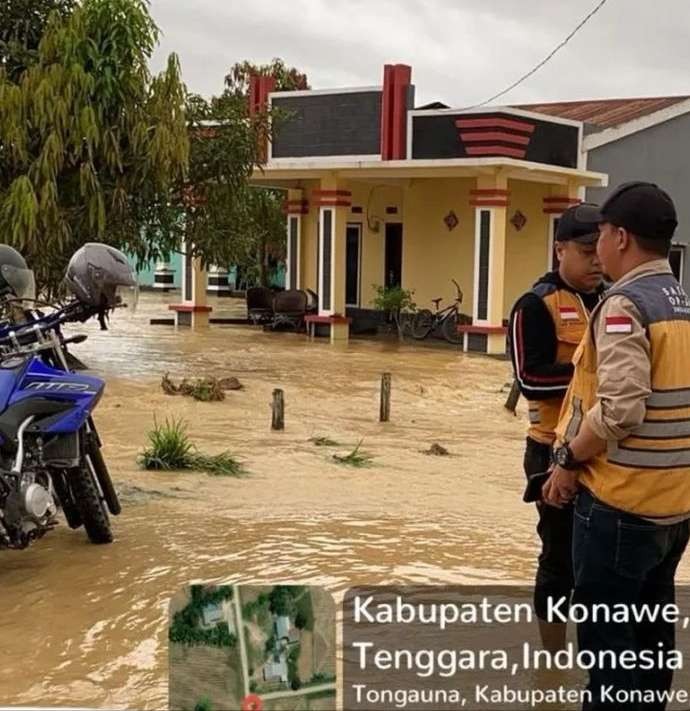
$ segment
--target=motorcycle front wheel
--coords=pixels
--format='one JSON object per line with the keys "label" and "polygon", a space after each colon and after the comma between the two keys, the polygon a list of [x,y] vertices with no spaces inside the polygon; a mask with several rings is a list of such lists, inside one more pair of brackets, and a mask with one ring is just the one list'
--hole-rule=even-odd
{"label": "motorcycle front wheel", "polygon": [[113,535],[105,501],[104,501],[94,473],[86,460],[83,466],[70,470],[69,475],[69,482],[75,503],[90,541],[95,544],[106,544],[113,542]]}

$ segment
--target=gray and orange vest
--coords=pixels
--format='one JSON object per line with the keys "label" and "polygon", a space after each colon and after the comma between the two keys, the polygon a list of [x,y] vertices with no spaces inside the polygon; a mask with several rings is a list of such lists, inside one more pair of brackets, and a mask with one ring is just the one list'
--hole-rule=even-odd
{"label": "gray and orange vest", "polygon": [[[690,350],[690,305],[684,291],[672,274],[653,274],[641,277],[613,289],[606,295],[623,294],[635,305],[641,316],[650,344],[651,366],[651,393],[647,400],[645,421],[621,442],[609,442],[607,451],[583,464],[580,481],[594,496],[610,506],[641,516],[657,518],[676,516],[690,512],[690,368],[687,361]],[[596,346],[592,329],[588,328],[584,339],[574,355],[575,372],[565,399],[556,434],[560,442],[571,441],[578,432],[584,416],[596,402],[598,384]]]}
{"label": "gray and orange vest", "polygon": [[[588,311],[581,298],[576,294],[551,283],[540,282],[532,290],[545,304],[554,323],[557,343],[556,363],[570,363],[576,349],[586,331],[589,318]],[[552,445],[555,438],[555,431],[563,401],[563,395],[553,398],[529,401],[529,424],[528,437],[544,444]]]}

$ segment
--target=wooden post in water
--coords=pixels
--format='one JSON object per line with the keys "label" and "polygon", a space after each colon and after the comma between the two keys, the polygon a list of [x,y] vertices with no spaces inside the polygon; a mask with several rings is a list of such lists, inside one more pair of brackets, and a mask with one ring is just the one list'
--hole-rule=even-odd
{"label": "wooden post in water", "polygon": [[516,409],[520,396],[520,389],[517,380],[514,380],[509,394],[504,407],[508,410],[514,414],[516,414]]}
{"label": "wooden post in water", "polygon": [[273,392],[272,415],[272,430],[277,431],[283,431],[285,427],[284,416],[284,393],[282,389],[275,389]]}
{"label": "wooden post in water", "polygon": [[389,422],[390,418],[390,408],[391,386],[391,373],[385,373],[382,375],[381,386],[380,409],[380,422]]}

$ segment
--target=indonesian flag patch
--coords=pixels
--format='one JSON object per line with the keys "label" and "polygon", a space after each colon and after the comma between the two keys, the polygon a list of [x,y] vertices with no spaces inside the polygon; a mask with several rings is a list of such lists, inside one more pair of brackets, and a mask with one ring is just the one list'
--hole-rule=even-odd
{"label": "indonesian flag patch", "polygon": [[627,316],[610,316],[606,318],[606,334],[621,333],[632,333],[633,325],[632,318]]}
{"label": "indonesian flag patch", "polygon": [[560,306],[559,311],[561,320],[566,321],[572,320],[579,321],[580,317],[575,307]]}

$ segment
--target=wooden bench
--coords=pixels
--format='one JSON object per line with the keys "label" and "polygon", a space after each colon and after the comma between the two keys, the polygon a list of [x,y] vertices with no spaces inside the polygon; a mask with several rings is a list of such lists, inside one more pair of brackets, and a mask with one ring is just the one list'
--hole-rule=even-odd
{"label": "wooden bench", "polygon": [[332,315],[319,315],[312,314],[304,316],[304,320],[307,330],[308,338],[314,338],[316,326],[321,325],[345,324],[350,325],[352,322],[352,318],[336,314]]}

